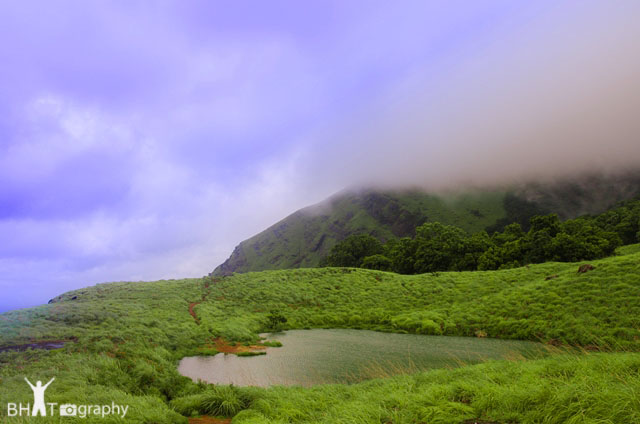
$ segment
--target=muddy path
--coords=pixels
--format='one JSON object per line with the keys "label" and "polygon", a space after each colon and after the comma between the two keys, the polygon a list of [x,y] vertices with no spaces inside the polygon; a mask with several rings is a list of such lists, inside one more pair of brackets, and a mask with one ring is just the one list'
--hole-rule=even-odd
{"label": "muddy path", "polygon": [[[210,286],[211,282],[206,282],[204,285],[204,291],[200,300],[193,302],[189,303],[189,308],[188,306],[189,313],[193,318],[196,324],[200,326],[200,320],[194,310],[196,306],[202,303],[206,300],[209,295],[211,290]],[[214,278],[213,283],[217,282]]]}

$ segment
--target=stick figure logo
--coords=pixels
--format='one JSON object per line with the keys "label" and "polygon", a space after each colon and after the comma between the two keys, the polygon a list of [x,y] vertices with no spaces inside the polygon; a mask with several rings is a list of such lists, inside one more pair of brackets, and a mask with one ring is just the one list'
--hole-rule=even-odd
{"label": "stick figure logo", "polygon": [[25,376],[25,380],[29,385],[33,391],[34,395],[34,403],[31,415],[32,417],[37,415],[46,416],[46,411],[44,397],[44,393],[47,388],[56,378],[52,378],[47,384],[43,386],[41,381],[37,381],[36,385],[33,385]]}

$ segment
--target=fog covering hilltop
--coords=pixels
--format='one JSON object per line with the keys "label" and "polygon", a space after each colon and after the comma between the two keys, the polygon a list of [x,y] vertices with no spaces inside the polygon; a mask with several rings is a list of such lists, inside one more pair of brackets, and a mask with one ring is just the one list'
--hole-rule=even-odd
{"label": "fog covering hilltop", "polygon": [[527,230],[529,218],[537,214],[557,213],[562,220],[602,212],[619,202],[640,195],[640,170],[616,174],[587,174],[544,182],[536,181],[505,187],[456,189],[448,191],[428,192],[421,189],[372,189],[344,190],[317,204],[297,211],[260,233],[240,243],[228,259],[212,272],[217,275],[230,273],[317,266],[319,262],[335,244],[350,235],[360,233],[370,234],[384,241],[394,237],[412,236],[416,227],[425,222],[439,222],[460,227],[470,233],[483,230],[495,231],[512,222],[518,222]]}

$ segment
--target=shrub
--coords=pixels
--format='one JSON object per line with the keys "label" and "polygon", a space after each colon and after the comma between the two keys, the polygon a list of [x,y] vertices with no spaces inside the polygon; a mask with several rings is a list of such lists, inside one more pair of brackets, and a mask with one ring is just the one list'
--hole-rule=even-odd
{"label": "shrub", "polygon": [[365,257],[362,262],[362,268],[377,270],[384,271],[390,271],[392,268],[392,261],[384,255],[380,254],[376,254],[374,255]]}
{"label": "shrub", "polygon": [[267,323],[269,329],[274,331],[278,331],[282,330],[283,326],[287,322],[287,318],[278,310],[271,310],[267,317],[268,325]]}
{"label": "shrub", "polygon": [[227,386],[215,386],[204,395],[200,409],[210,415],[233,416],[250,405],[251,400],[249,396],[233,385]]}
{"label": "shrub", "polygon": [[239,412],[234,418],[234,422],[244,424],[260,424],[267,423],[271,422],[264,415],[257,411],[249,409]]}
{"label": "shrub", "polygon": [[236,353],[236,356],[245,357],[255,356],[266,355],[266,352],[264,351],[243,351],[245,352],[240,352]]}
{"label": "shrub", "polygon": [[205,394],[200,394],[185,396],[174,399],[170,402],[170,406],[177,412],[181,414],[186,416],[193,415],[194,411],[198,413],[204,413],[205,411],[201,409],[203,404],[205,400]]}

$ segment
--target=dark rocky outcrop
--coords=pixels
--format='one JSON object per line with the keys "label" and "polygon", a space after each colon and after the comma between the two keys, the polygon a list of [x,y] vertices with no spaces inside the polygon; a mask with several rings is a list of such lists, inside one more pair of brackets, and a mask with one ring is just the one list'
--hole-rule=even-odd
{"label": "dark rocky outcrop", "polygon": [[595,268],[593,265],[589,264],[582,264],[578,269],[578,273],[585,273],[589,271],[594,270]]}

